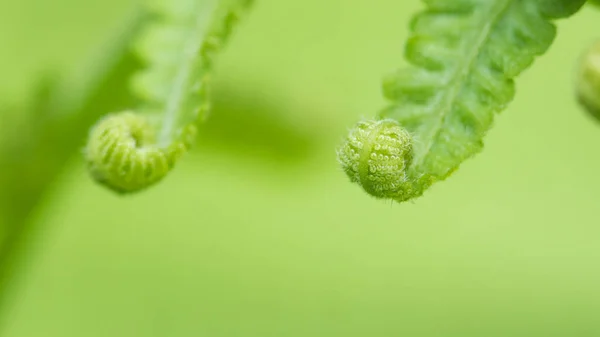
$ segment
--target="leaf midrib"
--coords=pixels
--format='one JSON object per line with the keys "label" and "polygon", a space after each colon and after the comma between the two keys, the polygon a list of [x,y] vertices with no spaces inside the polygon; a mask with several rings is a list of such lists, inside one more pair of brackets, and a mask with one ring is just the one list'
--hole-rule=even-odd
{"label": "leaf midrib", "polygon": [[465,45],[472,47],[464,61],[457,66],[455,74],[445,89],[446,94],[441,94],[434,104],[440,108],[433,108],[434,111],[440,111],[439,116],[435,121],[435,126],[429,129],[431,130],[428,136],[420,138],[427,142],[421,153],[416,153],[412,168],[423,168],[422,165],[425,160],[431,153],[431,149],[442,130],[446,118],[451,112],[457,100],[459,99],[461,90],[464,86],[465,80],[473,70],[481,51],[488,40],[493,27],[495,26],[512,4],[514,0],[496,0],[494,4],[490,9],[488,15],[483,15],[480,13],[474,13],[479,16],[482,23],[482,28],[475,38],[475,43]]}
{"label": "leaf midrib", "polygon": [[180,62],[174,82],[165,104],[164,115],[161,129],[159,137],[159,143],[165,146],[173,141],[172,136],[180,113],[187,113],[181,110],[185,104],[188,84],[191,73],[192,74],[197,62],[202,62],[200,52],[200,50],[210,28],[211,17],[216,11],[217,4],[220,0],[211,0],[209,1],[204,1],[205,5],[198,9],[194,10],[198,12],[193,31],[182,48],[182,61]]}

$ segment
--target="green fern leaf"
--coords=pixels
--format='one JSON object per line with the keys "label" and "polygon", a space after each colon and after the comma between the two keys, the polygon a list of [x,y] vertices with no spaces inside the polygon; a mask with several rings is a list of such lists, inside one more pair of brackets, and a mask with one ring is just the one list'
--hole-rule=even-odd
{"label": "green fern leaf", "polygon": [[[382,181],[372,177],[358,181],[368,191],[388,191],[384,193],[369,193],[379,198],[391,198],[402,201],[419,196],[434,182],[447,178],[465,160],[482,150],[484,136],[491,127],[495,114],[503,110],[512,99],[515,93],[514,78],[531,65],[536,57],[545,53],[556,35],[556,29],[549,19],[567,16],[573,13],[584,4],[585,0],[424,0],[428,8],[413,18],[410,27],[412,33],[406,45],[405,57],[413,66],[402,70],[385,79],[383,88],[385,96],[393,103],[379,114],[379,119],[396,121],[398,125],[385,124],[390,128],[405,128],[412,135],[410,161],[400,181],[390,181],[388,176],[384,185],[393,188],[380,189],[369,185],[371,181]],[[371,151],[361,151],[364,155],[348,159],[347,141],[339,153],[340,160],[345,167],[354,160],[370,162],[371,172],[365,176],[377,176],[382,162],[374,159],[380,155],[376,146],[369,144]],[[367,135],[361,144],[377,142],[377,135]]]}

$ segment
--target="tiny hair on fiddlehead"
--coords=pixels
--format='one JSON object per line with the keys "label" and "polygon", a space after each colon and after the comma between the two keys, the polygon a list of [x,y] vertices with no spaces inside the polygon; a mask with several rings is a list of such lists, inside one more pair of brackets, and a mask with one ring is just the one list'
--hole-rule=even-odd
{"label": "tiny hair on fiddlehead", "polygon": [[515,94],[514,79],[534,62],[535,58],[545,53],[553,42],[556,32],[553,20],[570,16],[584,6],[585,0],[424,0],[426,8],[414,16],[410,25],[411,34],[406,44],[405,57],[411,66],[386,77],[382,91],[391,104],[380,112],[375,120],[359,122],[351,131],[337,152],[340,164],[352,182],[358,183],[368,193],[377,198],[386,198],[401,202],[421,196],[434,182],[444,180],[457,170],[461,163],[482,150],[484,137],[492,125],[494,115],[505,109]]}
{"label": "tiny hair on fiddlehead", "polygon": [[157,16],[146,25],[134,42],[137,53],[146,64],[146,69],[132,79],[132,90],[142,103],[134,110],[108,114],[91,129],[85,151],[85,156],[91,176],[100,183],[119,193],[127,193],[141,190],[158,182],[172,170],[178,160],[193,144],[197,131],[197,124],[206,118],[209,108],[209,79],[214,57],[226,41],[243,13],[249,8],[254,0],[163,0],[152,4],[151,9]]}

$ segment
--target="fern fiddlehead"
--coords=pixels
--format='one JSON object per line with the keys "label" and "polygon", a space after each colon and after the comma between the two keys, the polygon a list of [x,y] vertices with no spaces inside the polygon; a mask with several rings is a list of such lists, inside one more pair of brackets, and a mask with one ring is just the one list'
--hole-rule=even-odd
{"label": "fern fiddlehead", "polygon": [[351,181],[359,183],[368,193],[378,198],[387,198],[401,202],[421,196],[434,182],[444,180],[454,172],[462,162],[480,151],[483,146],[483,137],[490,128],[495,114],[503,110],[515,95],[514,78],[533,63],[535,57],[545,53],[557,33],[551,20],[572,15],[584,4],[585,0],[424,0],[427,8],[415,16],[410,24],[411,34],[406,45],[405,56],[412,66],[397,72],[384,80],[383,92],[392,103],[379,113],[376,120],[359,122],[338,150],[338,159]]}
{"label": "fern fiddlehead", "polygon": [[125,193],[141,190],[161,180],[174,166],[177,161],[192,145],[196,132],[196,124],[206,117],[209,109],[208,96],[209,77],[214,57],[231,33],[233,28],[243,13],[252,4],[253,0],[175,0],[157,2],[152,9],[159,17],[148,25],[137,39],[136,48],[141,58],[147,62],[147,68],[132,80],[132,89],[142,103],[138,109],[109,115],[100,120],[91,130],[85,151],[85,155],[91,175],[100,183],[118,192]]}

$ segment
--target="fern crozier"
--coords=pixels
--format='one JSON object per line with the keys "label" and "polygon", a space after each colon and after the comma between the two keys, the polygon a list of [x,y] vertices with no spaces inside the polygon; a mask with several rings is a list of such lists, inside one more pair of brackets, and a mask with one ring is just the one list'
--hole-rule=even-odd
{"label": "fern crozier", "polygon": [[[581,8],[586,0],[426,0],[424,10],[414,16],[410,26],[411,33],[405,47],[405,58],[411,66],[398,71],[384,80],[383,91],[390,104],[377,115],[382,121],[360,123],[350,134],[339,155],[342,166],[353,182],[358,182],[368,193],[377,197],[404,201],[420,196],[434,183],[448,178],[465,161],[483,149],[483,139],[492,126],[495,115],[505,109],[515,95],[515,78],[532,64],[537,57],[545,53],[552,43],[556,34],[554,19],[568,17]],[[389,149],[402,156],[390,157]],[[407,139],[419,139],[415,143]]]}
{"label": "fern crozier", "polygon": [[117,114],[109,115],[101,120],[92,128],[85,152],[85,156],[91,175],[99,182],[120,193],[127,193],[137,191],[147,187],[161,180],[174,166],[176,162],[186,151],[190,146],[196,132],[196,127],[191,125],[183,129],[181,137],[182,141],[177,141],[169,144],[165,147],[161,147],[156,144],[156,134],[155,129],[144,115],[127,111]]}
{"label": "fern crozier", "polygon": [[371,120],[359,122],[350,132],[347,138],[338,151],[338,159],[351,181],[360,184],[366,192],[377,198],[401,198],[411,193],[412,185],[406,169],[411,165],[413,150],[413,143],[412,136],[396,121],[389,119],[382,120]]}
{"label": "fern crozier", "polygon": [[146,62],[146,68],[134,77],[131,86],[141,104],[134,110],[108,116],[100,121],[91,131],[85,153],[91,175],[99,182],[118,192],[125,193],[141,190],[159,181],[174,167],[175,163],[191,146],[195,137],[197,124],[207,117],[210,105],[209,100],[210,75],[216,54],[228,39],[240,17],[254,1],[250,0],[160,0],[153,3],[155,19],[147,23],[134,42],[138,56]]}

